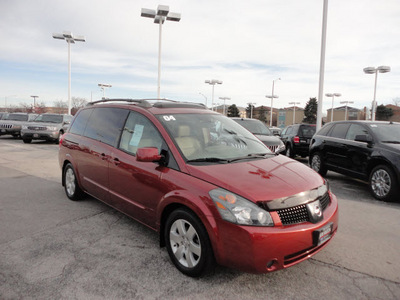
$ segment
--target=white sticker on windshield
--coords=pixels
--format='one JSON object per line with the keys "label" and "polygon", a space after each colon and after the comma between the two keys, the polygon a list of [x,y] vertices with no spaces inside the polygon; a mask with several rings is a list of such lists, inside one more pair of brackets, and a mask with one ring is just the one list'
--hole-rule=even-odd
{"label": "white sticker on windshield", "polygon": [[129,143],[129,145],[136,147],[138,146],[140,141],[143,134],[144,126],[142,125],[136,124],[131,139]]}
{"label": "white sticker on windshield", "polygon": [[172,121],[170,120],[175,121],[177,120],[173,117],[175,116],[169,115],[171,116],[163,116],[164,120],[167,121]]}
{"label": "white sticker on windshield", "polygon": [[373,124],[369,125],[372,127],[379,127],[377,125]]}

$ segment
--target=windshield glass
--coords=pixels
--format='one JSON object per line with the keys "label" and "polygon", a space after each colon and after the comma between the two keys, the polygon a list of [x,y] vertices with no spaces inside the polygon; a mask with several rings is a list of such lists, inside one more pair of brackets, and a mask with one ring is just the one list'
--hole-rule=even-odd
{"label": "windshield glass", "polygon": [[273,154],[267,147],[244,128],[232,120],[222,115],[212,114],[175,114],[173,115],[159,115],[158,117],[180,150],[186,160],[192,161],[223,162],[221,161],[229,162],[246,157],[258,158],[265,154]]}
{"label": "windshield glass", "polygon": [[300,130],[300,134],[304,137],[308,137],[310,138],[315,134],[316,130],[316,126],[314,125],[301,125]]}
{"label": "windshield glass", "polygon": [[33,121],[36,122],[54,123],[62,123],[63,121],[63,116],[61,115],[40,115]]}
{"label": "windshield glass", "polygon": [[252,119],[247,120],[245,119],[232,119],[236,122],[247,129],[249,131],[254,134],[260,135],[264,135],[271,136],[272,134],[271,132],[261,121]]}
{"label": "windshield glass", "polygon": [[28,121],[28,115],[26,114],[11,114],[7,116],[6,120],[25,121]]}
{"label": "windshield glass", "polygon": [[388,124],[370,124],[370,127],[377,137],[381,142],[392,142],[400,143],[400,124],[392,124],[386,123]]}

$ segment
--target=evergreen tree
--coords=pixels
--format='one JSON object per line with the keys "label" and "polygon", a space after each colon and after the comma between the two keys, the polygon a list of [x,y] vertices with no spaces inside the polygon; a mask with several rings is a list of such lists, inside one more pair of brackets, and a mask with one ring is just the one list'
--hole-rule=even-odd
{"label": "evergreen tree", "polygon": [[239,117],[240,115],[240,114],[239,110],[235,104],[233,104],[228,107],[228,111],[227,116],[230,117]]}
{"label": "evergreen tree", "polygon": [[317,117],[317,113],[318,105],[317,100],[314,96],[314,98],[310,98],[305,107],[304,114],[305,116],[303,120],[304,123],[315,124],[316,122]]}
{"label": "evergreen tree", "polygon": [[[261,106],[258,110],[258,120],[259,120],[264,123],[265,123],[267,118],[266,117],[266,112],[267,112],[264,106]],[[253,113],[254,115],[254,111],[253,109]]]}
{"label": "evergreen tree", "polygon": [[389,120],[389,118],[393,116],[393,112],[392,108],[388,108],[382,104],[382,105],[377,106],[376,115],[376,120]]}

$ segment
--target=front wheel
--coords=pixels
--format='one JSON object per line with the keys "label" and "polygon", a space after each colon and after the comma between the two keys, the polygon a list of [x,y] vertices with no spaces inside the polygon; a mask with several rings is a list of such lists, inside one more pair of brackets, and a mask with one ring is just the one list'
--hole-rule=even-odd
{"label": "front wheel", "polygon": [[322,176],[325,176],[327,172],[327,168],[324,165],[322,161],[322,158],[320,153],[316,153],[312,155],[311,162],[311,168]]}
{"label": "front wheel", "polygon": [[214,258],[212,249],[207,232],[200,220],[190,211],[186,209],[177,209],[170,214],[166,222],[164,234],[167,250],[172,261],[179,271],[191,277],[198,277],[204,275],[212,270],[214,266]]}
{"label": "front wheel", "polygon": [[70,163],[68,163],[65,168],[64,171],[64,186],[66,194],[69,199],[74,201],[79,200],[83,198],[84,193],[80,187],[79,187],[74,169]]}
{"label": "front wheel", "polygon": [[32,139],[28,138],[23,138],[23,142],[28,144],[32,142]]}
{"label": "front wheel", "polygon": [[285,155],[288,157],[293,158],[295,157],[294,152],[293,152],[291,147],[289,143],[286,147],[286,150]]}
{"label": "front wheel", "polygon": [[370,174],[369,180],[370,190],[372,194],[376,199],[384,201],[392,201],[396,200],[395,197],[398,192],[398,184],[394,173],[388,166],[384,165],[379,165],[374,168]]}

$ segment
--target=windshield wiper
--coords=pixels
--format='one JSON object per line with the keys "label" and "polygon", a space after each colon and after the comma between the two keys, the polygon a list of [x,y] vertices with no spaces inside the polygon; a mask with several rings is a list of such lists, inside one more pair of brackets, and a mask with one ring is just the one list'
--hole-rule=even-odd
{"label": "windshield wiper", "polygon": [[213,162],[217,163],[220,162],[227,163],[231,162],[229,160],[215,157],[207,157],[205,158],[200,158],[189,160],[188,159],[187,163],[198,162]]}
{"label": "windshield wiper", "polygon": [[273,153],[255,153],[253,154],[249,154],[246,156],[231,159],[227,162],[232,162],[241,160],[252,159],[266,158],[266,156],[275,156],[275,154]]}
{"label": "windshield wiper", "polygon": [[400,141],[382,141],[382,143],[389,143],[396,144],[400,144]]}

